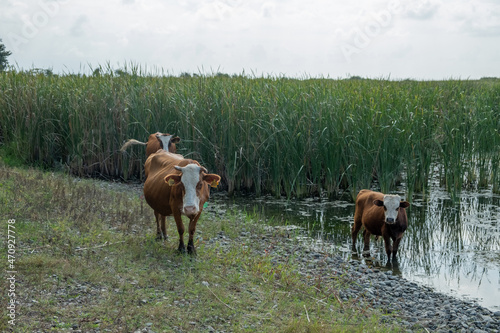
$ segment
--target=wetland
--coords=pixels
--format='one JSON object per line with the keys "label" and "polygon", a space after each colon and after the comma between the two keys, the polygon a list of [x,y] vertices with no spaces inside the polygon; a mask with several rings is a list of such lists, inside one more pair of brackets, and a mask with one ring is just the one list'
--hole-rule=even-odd
{"label": "wetland", "polygon": [[351,253],[351,230],[354,212],[354,204],[349,200],[310,199],[289,201],[285,199],[279,200],[271,197],[255,198],[237,198],[216,201],[229,209],[242,209],[268,220],[271,224],[301,227],[321,247],[329,247],[338,250],[344,260],[358,260],[364,264],[384,270],[390,270],[395,274],[422,285],[428,286],[439,292],[475,302],[494,311],[500,311],[500,196],[489,191],[473,192],[463,191],[457,200],[453,200],[448,193],[438,186],[432,186],[426,199],[421,195],[414,195],[411,208],[407,209],[409,225],[401,243],[397,264],[386,266],[387,260],[382,239],[375,241],[373,235],[370,242],[371,248],[369,258],[362,255],[362,241],[358,241],[358,254]]}

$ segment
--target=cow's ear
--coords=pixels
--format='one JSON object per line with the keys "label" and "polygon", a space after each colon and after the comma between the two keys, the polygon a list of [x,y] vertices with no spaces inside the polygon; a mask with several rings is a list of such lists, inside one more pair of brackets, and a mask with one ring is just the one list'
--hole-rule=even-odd
{"label": "cow's ear", "polygon": [[203,176],[203,181],[207,182],[211,187],[216,188],[218,185],[221,179],[219,175],[213,174],[207,174]]}
{"label": "cow's ear", "polygon": [[374,200],[373,203],[375,206],[383,207],[384,206],[384,202],[381,200]]}
{"label": "cow's ear", "polygon": [[180,137],[176,136],[176,137],[171,138],[170,142],[176,144],[180,142],[181,141]]}
{"label": "cow's ear", "polygon": [[181,176],[172,174],[168,174],[170,175],[165,176],[164,181],[170,186],[178,185],[181,181]]}
{"label": "cow's ear", "polygon": [[402,208],[406,208],[410,206],[410,203],[406,201],[401,201],[400,203],[400,207]]}

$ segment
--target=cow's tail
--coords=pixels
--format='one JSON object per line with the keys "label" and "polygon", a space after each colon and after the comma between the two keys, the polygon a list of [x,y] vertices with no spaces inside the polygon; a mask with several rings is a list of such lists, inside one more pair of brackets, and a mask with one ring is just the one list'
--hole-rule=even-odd
{"label": "cow's tail", "polygon": [[131,139],[127,141],[120,149],[121,152],[124,152],[129,146],[137,144],[143,145],[147,145],[147,143],[146,142],[142,142],[134,139]]}

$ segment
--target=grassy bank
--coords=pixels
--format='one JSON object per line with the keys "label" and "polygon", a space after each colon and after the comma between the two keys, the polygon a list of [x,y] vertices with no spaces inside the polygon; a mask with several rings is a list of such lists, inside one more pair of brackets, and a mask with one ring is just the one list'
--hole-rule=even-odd
{"label": "grassy bank", "polygon": [[[0,166],[1,262],[7,266],[7,220],[15,218],[15,283],[16,305],[15,332],[80,330],[86,332],[94,331],[127,332],[148,328],[156,332],[224,331],[245,332],[380,332],[401,331],[394,321],[361,304],[356,300],[344,301],[336,297],[344,282],[342,278],[307,276],[297,273],[293,258],[286,264],[276,264],[273,249],[288,241],[282,231],[270,230],[240,212],[219,213],[209,207],[199,222],[196,237],[198,256],[193,258],[175,253],[178,237],[172,220],[168,225],[169,238],[165,243],[154,240],[155,229],[152,212],[143,202],[137,191],[123,185],[76,179],[66,175]],[[10,331],[6,306],[9,300],[6,289],[2,287],[0,332]]]}
{"label": "grassy bank", "polygon": [[408,193],[426,191],[430,173],[439,173],[443,185],[453,192],[467,188],[484,188],[492,185],[495,192],[500,191],[500,84],[499,80],[421,82],[417,81],[351,80],[228,77],[214,76],[182,77],[151,76],[133,68],[114,74],[48,76],[43,74],[12,71],[0,73],[0,141],[6,154],[12,154],[25,163],[68,169],[75,175],[117,178],[140,178],[144,157],[144,147],[136,147],[124,155],[118,151],[122,143],[129,138],[145,140],[148,134],[158,131],[174,133],[182,138],[181,152],[202,162],[209,170],[222,176],[223,184],[229,192],[242,191],[301,197],[325,192],[332,197],[347,188],[354,197],[360,188],[368,188],[375,180],[382,191],[391,191],[399,182],[404,182]]}

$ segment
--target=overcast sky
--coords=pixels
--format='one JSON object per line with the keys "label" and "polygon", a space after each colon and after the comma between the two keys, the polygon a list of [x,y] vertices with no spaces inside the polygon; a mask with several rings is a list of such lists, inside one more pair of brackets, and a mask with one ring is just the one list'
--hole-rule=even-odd
{"label": "overcast sky", "polygon": [[290,77],[321,77],[342,78],[353,76],[399,79],[477,79],[483,77],[500,77],[500,1],[496,0],[394,0],[359,0],[355,1],[309,0],[266,1],[222,0],[207,1],[197,0],[167,1],[163,0],[0,0],[0,38],[11,53],[9,63],[24,69],[49,68],[58,73],[81,73],[109,63],[113,69],[132,63],[151,73],[165,72],[176,75],[185,72],[205,73],[222,72],[231,74],[282,75]]}

